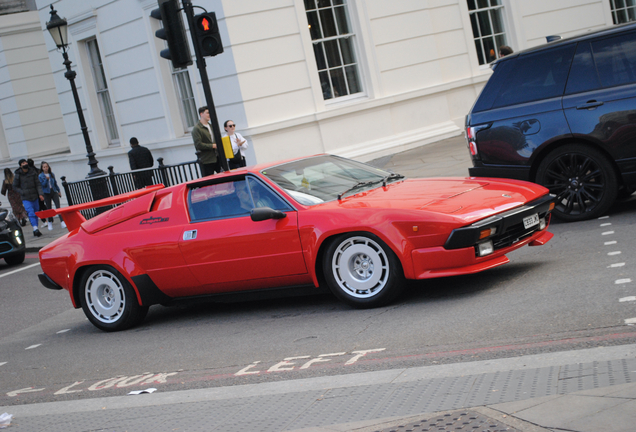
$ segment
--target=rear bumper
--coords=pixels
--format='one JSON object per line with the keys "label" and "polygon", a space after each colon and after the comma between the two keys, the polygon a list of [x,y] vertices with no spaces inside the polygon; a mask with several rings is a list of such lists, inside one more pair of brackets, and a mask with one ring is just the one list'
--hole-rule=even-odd
{"label": "rear bumper", "polygon": [[510,252],[528,244],[535,245],[543,245],[552,238],[553,234],[547,231],[547,226],[544,230],[538,231],[508,247],[497,250],[493,254],[483,257],[477,257],[474,246],[450,250],[440,247],[417,249],[412,251],[412,259],[415,279],[424,279],[477,273],[509,262],[509,259],[504,255]]}
{"label": "rear bumper", "polygon": [[61,290],[64,288],[54,282],[50,277],[43,273],[44,274],[38,274],[38,277],[42,285],[47,288],[54,290]]}

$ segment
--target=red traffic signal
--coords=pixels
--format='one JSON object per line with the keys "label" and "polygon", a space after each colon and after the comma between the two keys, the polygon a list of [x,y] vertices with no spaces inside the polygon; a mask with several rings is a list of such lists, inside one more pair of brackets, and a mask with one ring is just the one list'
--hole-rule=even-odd
{"label": "red traffic signal", "polygon": [[196,38],[198,47],[199,47],[202,56],[214,56],[223,52],[223,47],[215,14],[214,12],[210,12],[197,15],[194,17]]}

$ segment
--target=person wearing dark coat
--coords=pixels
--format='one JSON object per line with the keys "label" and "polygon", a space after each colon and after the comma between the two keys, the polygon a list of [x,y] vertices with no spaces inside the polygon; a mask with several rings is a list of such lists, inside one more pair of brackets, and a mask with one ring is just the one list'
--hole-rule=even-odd
{"label": "person wearing dark coat", "polygon": [[[153,167],[154,163],[152,155],[149,149],[140,145],[136,137],[132,137],[129,142],[132,149],[128,152],[129,162],[131,170],[135,170]],[[137,190],[153,184],[152,177],[152,171],[148,170],[133,174]]]}
{"label": "person wearing dark coat", "polygon": [[19,162],[20,168],[16,170],[14,174],[13,189],[20,194],[24,206],[26,210],[33,229],[34,236],[38,237],[42,235],[38,228],[38,219],[34,212],[39,211],[38,199],[44,201],[43,191],[38,176],[37,170],[29,165],[26,159],[21,159]]}

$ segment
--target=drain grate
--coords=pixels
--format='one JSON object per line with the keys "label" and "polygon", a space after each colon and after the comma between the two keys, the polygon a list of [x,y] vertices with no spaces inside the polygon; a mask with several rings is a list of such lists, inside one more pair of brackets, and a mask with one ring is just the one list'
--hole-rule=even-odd
{"label": "drain grate", "polygon": [[486,432],[520,432],[519,430],[503,424],[483,415],[470,411],[463,410],[434,416],[420,419],[421,420],[402,425],[390,427],[377,432],[416,432],[455,431]]}

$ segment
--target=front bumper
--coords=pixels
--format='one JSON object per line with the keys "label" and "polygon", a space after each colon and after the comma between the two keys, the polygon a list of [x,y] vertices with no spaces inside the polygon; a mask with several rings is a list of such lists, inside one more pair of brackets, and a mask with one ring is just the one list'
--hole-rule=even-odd
{"label": "front bumper", "polygon": [[8,222],[2,222],[0,226],[0,258],[24,253],[26,249],[26,244],[22,230],[17,222],[13,221]]}
{"label": "front bumper", "polygon": [[[527,204],[497,215],[481,220],[471,225],[453,230],[446,243],[443,247],[437,247],[412,250],[412,259],[415,279],[423,279],[446,276],[476,273],[509,262],[505,254],[528,244],[532,246],[546,244],[554,235],[546,230],[549,225],[551,206],[555,198],[553,195],[546,195]],[[538,213],[540,219],[545,219],[546,223],[545,228],[541,229],[539,224],[525,229],[523,219]],[[485,256],[477,256],[476,247],[479,243],[490,240],[494,246],[494,252]],[[490,228],[496,228],[496,234],[485,238],[480,238],[480,233]]]}

